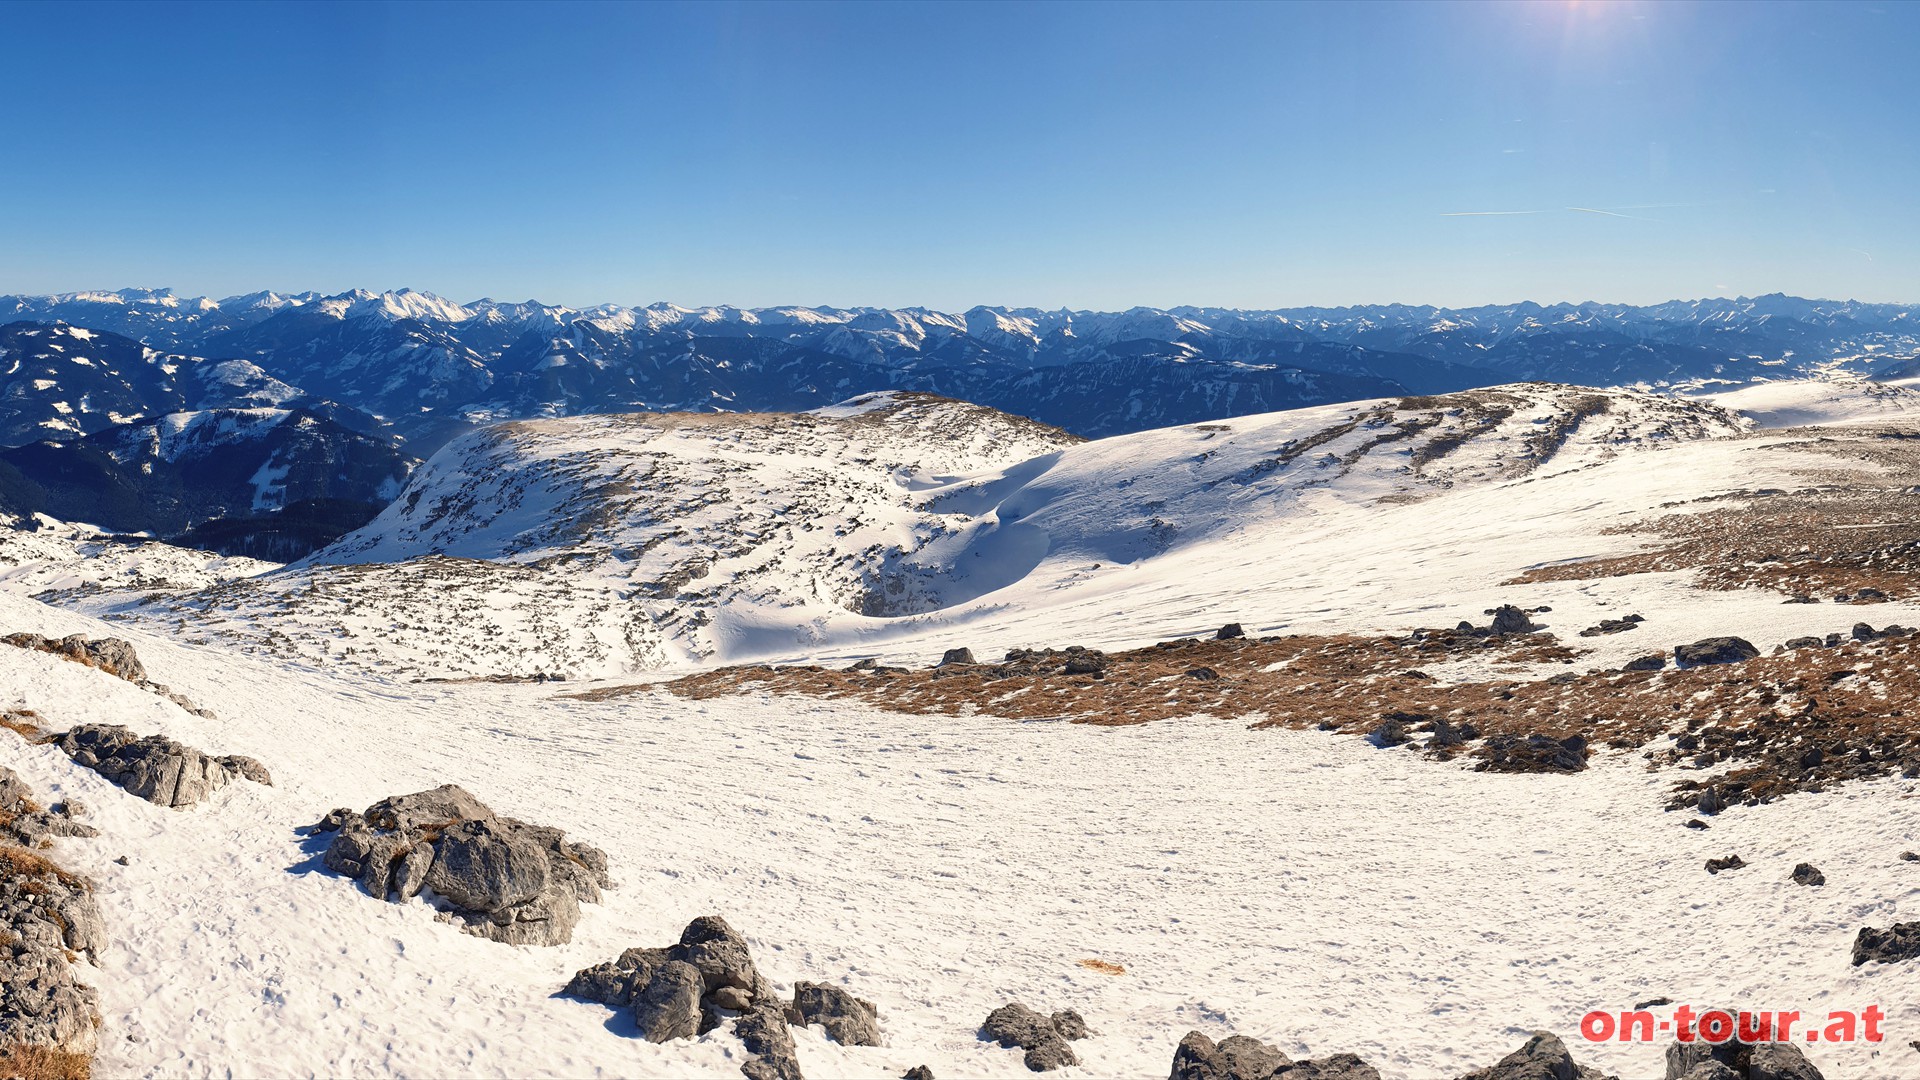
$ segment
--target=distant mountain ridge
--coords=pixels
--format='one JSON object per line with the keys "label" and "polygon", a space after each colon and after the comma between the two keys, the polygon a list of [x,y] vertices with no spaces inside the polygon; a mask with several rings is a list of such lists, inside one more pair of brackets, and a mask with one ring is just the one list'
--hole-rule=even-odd
{"label": "distant mountain ridge", "polygon": [[1017,412],[1092,437],[1229,415],[1404,393],[1438,393],[1531,378],[1595,385],[1735,384],[1841,366],[1870,376],[1920,359],[1920,320],[1913,305],[1811,300],[1779,295],[1633,305],[1523,303],[1455,309],[1399,304],[1255,311],[1191,306],[1100,312],[978,306],[958,314],[918,308],[569,306],[483,299],[461,305],[424,292],[256,293],[216,300],[157,290],[0,297],[0,321],[61,322],[138,339],[153,350],[248,362],[282,384],[383,417],[424,451],[473,424],[506,419],[636,410],[751,411],[803,409],[882,389],[932,392]]}
{"label": "distant mountain ridge", "polygon": [[[155,289],[0,297],[0,446],[17,447],[9,510],[68,513],[96,507],[94,524],[187,533],[225,552],[291,558],[357,525],[383,504],[389,475],[467,431],[504,421],[634,412],[801,412],[874,392],[924,393],[968,401],[1090,438],[1334,403],[1448,393],[1520,381],[1657,389],[1724,389],[1830,371],[1903,379],[1920,370],[1920,322],[1911,306],[1769,296],[1650,305],[1524,303],[1457,309],[1404,305],[1253,311],[1194,306],[1098,312],[978,306],[958,314],[921,308],[590,306],[480,300],[462,305],[425,292],[256,293],[216,300]],[[106,466],[96,437],[177,414],[264,408],[301,411],[326,421],[324,436],[284,448],[276,466],[310,478],[297,523],[280,507],[252,507],[243,485],[206,499],[191,495],[192,481],[154,464],[141,474]]]}

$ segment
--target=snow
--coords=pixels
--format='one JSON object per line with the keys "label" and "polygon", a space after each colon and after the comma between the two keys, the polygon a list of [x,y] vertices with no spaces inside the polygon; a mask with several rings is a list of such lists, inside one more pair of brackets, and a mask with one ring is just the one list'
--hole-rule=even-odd
{"label": "snow", "polygon": [[[1018,1056],[976,1040],[978,1021],[1005,1000],[1081,1011],[1100,1035],[1075,1046],[1084,1063],[1061,1078],[1159,1074],[1186,1029],[1258,1035],[1292,1054],[1358,1052],[1391,1077],[1447,1076],[1496,1061],[1538,1026],[1573,1035],[1580,1013],[1667,995],[1683,1001],[1747,1000],[1808,1010],[1882,1004],[1896,1033],[1920,1021],[1909,974],[1897,967],[1850,968],[1846,955],[1856,925],[1917,916],[1920,888],[1895,854],[1910,843],[1908,818],[1888,813],[1918,785],[1893,779],[1721,816],[1706,834],[1657,809],[1666,780],[1626,757],[1569,777],[1480,775],[1319,732],[1248,732],[1239,721],[1192,720],[1121,729],[890,715],[847,704],[751,697],[690,703],[657,695],[586,704],[538,687],[372,685],[135,637],[155,675],[220,714],[207,721],[100,673],[44,654],[0,649],[5,686],[59,724],[104,719],[269,761],[277,787],[234,784],[195,811],[164,811],[124,795],[47,748],[0,741],[0,758],[48,795],[87,801],[102,838],[61,842],[60,857],[97,880],[113,940],[97,973],[109,1033],[95,1067],[112,1076],[388,1074],[406,1076],[733,1075],[740,1050],[728,1033],[658,1047],[636,1039],[608,1008],[552,996],[573,971],[637,944],[667,943],[692,916],[719,911],[749,936],[758,963],[785,993],[796,979],[842,982],[881,1005],[886,1047],[840,1048],[813,1031],[795,1032],[809,1076],[883,1077],[924,1062],[938,1075],[1014,1075]],[[455,779],[502,811],[558,826],[609,851],[619,887],[587,912],[572,944],[552,949],[507,947],[460,935],[418,905],[381,904],[315,866],[314,849],[292,831],[325,811]],[[1828,1076],[1901,1076],[1904,1046],[1819,1048]],[[1658,1047],[1578,1046],[1580,1059],[1631,1076],[1655,1069]],[[1,596],[8,624],[50,632],[105,629]],[[1792,863],[1818,863],[1836,884],[1809,890],[1785,881]],[[1703,860],[1737,849],[1754,867],[1709,878]],[[1124,965],[1118,978],[1080,967],[1083,958]]]}
{"label": "snow", "polygon": [[[84,799],[102,837],[59,842],[57,857],[96,879],[113,942],[90,977],[103,993],[102,1076],[737,1076],[742,1050],[729,1033],[653,1046],[605,1007],[554,996],[573,971],[637,945],[666,944],[696,915],[725,914],[783,993],[799,979],[839,982],[880,1005],[885,1047],[839,1048],[814,1029],[794,1032],[808,1076],[891,1077],[924,1062],[939,1076],[1024,1075],[1017,1054],[978,1041],[977,1024],[1005,1001],[1082,1011],[1096,1032],[1061,1078],[1162,1075],[1186,1030],[1259,1036],[1295,1056],[1356,1052],[1395,1080],[1426,1080],[1492,1064],[1540,1027],[1561,1033],[1579,1060],[1631,1078],[1659,1072],[1660,1046],[1578,1043],[1579,1015],[1659,997],[1819,1012],[1880,1004],[1889,1042],[1811,1048],[1828,1077],[1907,1077],[1920,1010],[1913,965],[1848,965],[1857,928],[1920,918],[1920,880],[1907,862],[1920,783],[1895,777],[1728,811],[1699,833],[1660,809],[1674,776],[1613,750],[1574,776],[1481,774],[1322,731],[1247,730],[1248,718],[1191,718],[1127,728],[888,713],[850,701],[744,695],[692,701],[653,690],[597,702],[569,696],[590,686],[406,681],[457,666],[512,674],[604,650],[582,675],[623,675],[635,634],[712,649],[657,648],[677,668],[752,657],[930,663],[945,647],[1085,644],[1112,650],[1243,621],[1250,633],[1393,630],[1449,624],[1503,602],[1553,607],[1542,617],[1589,669],[1715,633],[1761,643],[1844,629],[1860,612],[1750,591],[1700,592],[1685,572],[1503,586],[1528,566],[1635,550],[1636,537],[1604,531],[1713,496],[1876,470],[1706,405],[1623,393],[1545,457],[1526,440],[1565,417],[1572,391],[1520,387],[1513,415],[1414,472],[1406,443],[1374,441],[1414,415],[1369,403],[1219,421],[1082,444],[859,401],[772,428],[718,417],[680,426],[589,418],[512,425],[448,446],[333,563],[222,565],[157,544],[115,552],[55,524],[1,543],[0,629],[129,637],[156,678],[217,713],[208,720],[100,672],[40,653],[0,647],[0,706],[37,708],[55,728],[98,718],[267,762],[277,786],[232,785],[193,811],[162,811],[0,731],[0,759],[49,796]],[[608,851],[618,884],[558,949],[508,947],[458,934],[419,904],[382,904],[316,866],[315,845],[293,832],[328,811],[446,782]],[[834,605],[819,580],[843,553],[908,538],[942,606],[891,617]],[[1821,384],[1715,399],[1770,423],[1803,409],[1834,425],[1913,420],[1881,394]],[[140,573],[101,567],[137,558],[194,584],[121,593]],[[703,583],[717,583],[704,630],[634,614],[690,610]],[[1633,612],[1648,620],[1633,633],[1582,640],[1578,628]],[[707,573],[657,597],[641,591],[704,558]],[[1920,623],[1920,605],[1875,604],[1873,622]],[[1703,861],[1734,851],[1752,866],[1709,877]],[[1801,860],[1828,874],[1822,889],[1787,882]],[[1465,660],[1429,669],[1443,680],[1487,675]],[[731,555],[711,549],[758,528],[765,539]]]}

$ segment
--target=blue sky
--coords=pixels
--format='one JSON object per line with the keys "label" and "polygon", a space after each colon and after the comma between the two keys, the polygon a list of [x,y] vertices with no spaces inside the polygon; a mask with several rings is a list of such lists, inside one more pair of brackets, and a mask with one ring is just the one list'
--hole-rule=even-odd
{"label": "blue sky", "polygon": [[907,4],[275,4],[3,5],[0,293],[166,285],[184,292],[415,287],[448,295],[565,302],[1117,307],[1186,304],[1257,307],[1384,302],[1624,301],[1766,293],[1920,301],[1920,3],[1883,3]]}

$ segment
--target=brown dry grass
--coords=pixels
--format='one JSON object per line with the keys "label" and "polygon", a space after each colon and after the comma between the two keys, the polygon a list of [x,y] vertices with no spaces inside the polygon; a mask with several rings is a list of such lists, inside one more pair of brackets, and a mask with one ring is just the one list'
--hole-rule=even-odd
{"label": "brown dry grass", "polygon": [[16,1044],[0,1048],[0,1080],[89,1080],[91,1073],[91,1058],[85,1055],[73,1054],[38,1046]]}
{"label": "brown dry grass", "polygon": [[[1645,523],[1606,530],[1613,535],[1645,535],[1651,547],[1631,554],[1535,568],[1511,580],[1509,584],[1598,578],[1693,569],[1699,571],[1697,584],[1710,589],[1761,588],[1828,599],[1871,587],[1894,599],[1920,595],[1920,498],[1914,491],[1920,479],[1920,448],[1907,433],[1864,431],[1842,439],[1820,434],[1788,445],[1807,454],[1806,478],[1822,483],[1794,490],[1740,491],[1697,501],[1730,504],[1700,511],[1672,513]],[[1870,467],[1849,471],[1831,464],[1836,458]]]}
{"label": "brown dry grass", "polygon": [[[1737,664],[1646,672],[1568,670],[1550,678],[1441,682],[1420,667],[1475,655],[1501,663],[1569,664],[1577,654],[1544,634],[1491,640],[1439,629],[1401,638],[1336,635],[1206,641],[1186,639],[1111,655],[1101,676],[1033,673],[1019,664],[854,670],[758,666],[715,669],[662,684],[674,694],[699,699],[752,691],[848,700],[909,714],[968,714],[1117,726],[1205,715],[1251,719],[1253,728],[1318,728],[1363,736],[1394,716],[1416,731],[1470,723],[1481,737],[1576,736],[1617,749],[1643,749],[1651,765],[1693,771],[1731,767],[1712,786],[1728,803],[1765,802],[1795,790],[1817,790],[1845,780],[1897,772],[1920,776],[1920,635],[1780,653]],[[1417,737],[1411,744],[1441,759],[1465,754],[1482,759],[1480,768],[1500,767],[1486,740],[1445,747]],[[600,701],[653,688],[646,685],[595,689],[568,697]],[[1690,778],[1675,785],[1674,806],[1691,805],[1701,785]]]}
{"label": "brown dry grass", "polygon": [[1113,976],[1119,976],[1127,973],[1125,967],[1119,964],[1094,958],[1086,958],[1078,961],[1079,966],[1100,973]]}
{"label": "brown dry grass", "polygon": [[31,742],[43,742],[47,733],[37,724],[42,718],[33,710],[8,710],[0,714],[0,727],[14,732]]}
{"label": "brown dry grass", "polygon": [[0,842],[0,880],[27,879],[29,886],[34,878],[53,878],[70,887],[84,886],[84,879],[64,869],[38,853],[9,842]]}

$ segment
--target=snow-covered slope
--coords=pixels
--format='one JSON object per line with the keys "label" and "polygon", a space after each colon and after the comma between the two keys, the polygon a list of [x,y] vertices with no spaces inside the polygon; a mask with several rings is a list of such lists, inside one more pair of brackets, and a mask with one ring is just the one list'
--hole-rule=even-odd
{"label": "snow-covered slope", "polygon": [[1656,395],[1534,384],[1430,398],[1395,399],[1241,418],[1082,443],[1054,430],[963,403],[887,394],[808,414],[612,416],[508,424],[455,442],[433,458],[380,518],[287,571],[124,612],[133,619],[188,619],[204,631],[307,660],[421,675],[564,673],[577,676],[863,647],[970,623],[1043,621],[1062,610],[1096,611],[1144,579],[1177,584],[1186,597],[1170,610],[1133,613],[1127,636],[1158,634],[1208,596],[1227,598],[1268,572],[1285,580],[1287,536],[1443,494],[1542,483],[1669,447],[1740,433],[1745,422],[1720,408]]}
{"label": "snow-covered slope", "polygon": [[[849,698],[742,693],[701,699],[621,686],[402,681],[417,674],[615,673],[648,664],[876,656],[925,668],[948,646],[1139,645],[1243,621],[1248,632],[1405,633],[1519,603],[1577,652],[1568,664],[1459,657],[1421,665],[1428,679],[1546,683],[1709,634],[1742,634],[1759,643],[1920,618],[1916,603],[1786,603],[1770,589],[1699,590],[1686,570],[1535,580],[1524,571],[1641,550],[1648,518],[1725,511],[1740,525],[1726,571],[1761,570],[1801,545],[1750,527],[1770,501],[1808,490],[1872,498],[1836,535],[1866,537],[1913,519],[1912,421],[1899,413],[1813,432],[1765,430],[1715,403],[1539,384],[1222,420],[1090,442],[974,407],[918,398],[872,398],[807,415],[592,417],[509,425],[449,445],[378,520],[303,566],[130,603],[118,581],[268,567],[173,564],[169,549],[129,548],[103,589],[24,598],[96,572],[115,548],[50,525],[0,548],[0,630],[128,636],[155,677],[213,712],[209,717],[55,655],[0,646],[0,706],[35,708],[51,728],[99,719],[266,761],[276,785],[233,784],[189,812],[149,807],[63,757],[0,731],[0,759],[49,799],[83,800],[101,837],[60,841],[54,855],[96,880],[111,943],[88,976],[102,992],[100,1075],[736,1076],[745,1052],[729,1029],[656,1046],[611,1009],[555,995],[573,972],[717,912],[739,927],[783,995],[800,979],[835,983],[880,1005],[883,1047],[843,1047],[810,1028],[793,1033],[807,1076],[893,1077],[924,1063],[938,1076],[1022,1076],[1020,1056],[977,1037],[986,1012],[1008,1001],[1083,1012],[1095,1032],[1060,1079],[1162,1075],[1187,1030],[1258,1036],[1296,1057],[1357,1052],[1391,1080],[1455,1077],[1496,1062],[1541,1027],[1560,1032],[1580,1061],[1625,1077],[1660,1076],[1663,1046],[1577,1040],[1580,1016],[1656,999],[1823,1012],[1880,1004],[1892,1035],[1920,1028],[1911,964],[1851,966],[1847,952],[1859,927],[1920,919],[1910,862],[1917,781],[1894,773],[1720,813],[1704,831],[1663,810],[1676,772],[1601,745],[1584,771],[1565,775],[1487,774],[1323,730],[1248,730],[1256,715],[1187,716],[1121,729],[961,713],[915,717]],[[448,782],[608,851],[617,885],[559,948],[506,947],[457,933],[421,904],[380,904],[320,865],[303,827],[329,810]],[[1905,1079],[1911,1051],[1894,1039],[1805,1047],[1829,1077]],[[1634,632],[1584,639],[1581,626],[1641,614]],[[1830,673],[1851,680],[1896,654],[1860,654]],[[1827,873],[1818,889],[1788,880],[1802,860]],[[1710,876],[1701,864],[1734,852],[1749,866]],[[1781,388],[1775,406],[1834,391]],[[876,593],[898,611],[850,610]]]}

